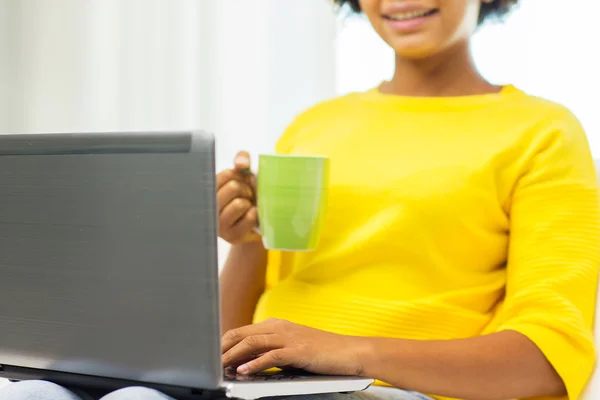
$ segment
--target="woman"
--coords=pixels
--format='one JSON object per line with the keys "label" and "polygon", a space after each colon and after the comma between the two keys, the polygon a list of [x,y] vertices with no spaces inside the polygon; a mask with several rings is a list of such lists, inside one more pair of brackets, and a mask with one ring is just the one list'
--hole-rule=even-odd
{"label": "woman", "polygon": [[[495,87],[480,76],[470,55],[469,41],[478,24],[508,12],[515,0],[337,0],[365,14],[381,38],[396,51],[396,67],[393,79],[368,92],[351,94],[320,104],[299,116],[279,140],[276,151],[283,154],[317,154],[331,157],[331,182],[328,213],[318,250],[310,253],[267,253],[253,229],[256,223],[252,184],[243,171],[249,168],[248,154],[240,153],[234,169],[219,173],[220,235],[233,245],[222,275],[224,346],[224,365],[237,367],[238,373],[253,373],[273,366],[303,368],[317,373],[366,375],[390,386],[443,398],[507,400],[542,396],[579,399],[594,366],[594,350],[591,330],[598,271],[600,227],[596,177],[586,138],[581,126],[568,110],[551,102],[524,94],[513,86]],[[401,397],[400,389],[375,389],[379,396]]]}
{"label": "woman", "polygon": [[[394,78],[365,93],[352,94],[320,104],[299,116],[279,140],[276,151],[283,154],[326,154],[332,161],[328,216],[318,250],[308,253],[267,252],[253,229],[258,222],[248,153],[239,153],[235,168],[218,174],[219,234],[233,245],[222,274],[224,347],[223,363],[246,375],[272,367],[302,368],[316,373],[362,375],[377,378],[379,385],[363,393],[322,397],[421,399],[427,398],[496,399],[561,396],[573,400],[580,396],[595,364],[591,327],[600,253],[600,217],[595,171],[583,130],[571,113],[559,105],[527,95],[512,86],[497,87],[483,80],[470,57],[470,38],[479,23],[507,13],[517,0],[336,0],[364,14],[397,55]],[[43,385],[49,399],[80,399],[72,392],[46,382],[24,382],[0,391],[0,399],[19,400]],[[107,399],[167,398],[161,394],[137,387],[111,394]]]}

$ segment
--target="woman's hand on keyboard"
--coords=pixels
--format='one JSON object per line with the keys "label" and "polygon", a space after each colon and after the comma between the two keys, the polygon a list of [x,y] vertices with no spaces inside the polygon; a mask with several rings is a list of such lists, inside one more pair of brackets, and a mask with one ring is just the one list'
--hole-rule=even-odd
{"label": "woman's hand on keyboard", "polygon": [[338,375],[361,375],[363,370],[361,353],[368,351],[369,342],[364,338],[340,335],[296,324],[284,320],[270,319],[263,322],[228,331],[223,337],[223,366],[236,368],[239,374],[251,374],[260,372],[273,367],[292,367],[319,374]]}

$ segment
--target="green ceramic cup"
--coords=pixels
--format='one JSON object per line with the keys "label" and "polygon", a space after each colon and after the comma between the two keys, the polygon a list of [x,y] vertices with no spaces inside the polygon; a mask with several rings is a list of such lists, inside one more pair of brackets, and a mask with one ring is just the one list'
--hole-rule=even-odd
{"label": "green ceramic cup", "polygon": [[313,156],[278,155],[260,155],[257,182],[257,201],[259,222],[264,244],[267,249],[289,251],[311,251],[315,249],[319,240],[327,205],[330,167],[330,162],[327,157]]}

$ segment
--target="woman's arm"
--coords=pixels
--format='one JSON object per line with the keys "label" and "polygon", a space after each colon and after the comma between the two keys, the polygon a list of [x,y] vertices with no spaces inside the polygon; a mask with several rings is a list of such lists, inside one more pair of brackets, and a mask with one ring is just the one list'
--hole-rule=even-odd
{"label": "woman's arm", "polygon": [[513,163],[515,182],[508,205],[510,224],[505,297],[481,337],[461,340],[439,341],[400,341],[374,340],[372,357],[366,357],[366,370],[375,376],[398,386],[453,397],[472,399],[505,399],[568,394],[571,400],[579,398],[593,369],[594,353],[592,330],[600,260],[600,211],[597,180],[594,165],[583,129],[574,116],[565,109],[557,108],[533,136],[524,135],[520,148],[520,160]]}
{"label": "woman's arm", "polygon": [[260,241],[252,243],[233,245],[231,249],[220,278],[221,306],[221,324],[223,332],[252,323],[254,313],[256,305],[265,288],[265,277],[267,261],[267,252]]}
{"label": "woman's arm", "polygon": [[397,387],[423,392],[470,400],[501,400],[547,395],[560,396],[567,394],[562,380],[535,344],[522,334],[512,331],[504,331],[480,337],[460,340],[436,341],[423,341],[367,338],[362,339],[364,344],[362,369],[364,375],[387,382]]}
{"label": "woman's arm", "polygon": [[[244,374],[256,373],[269,368],[289,366],[323,374],[342,375],[360,375],[386,382],[400,388],[432,394],[471,400],[504,400],[537,396],[564,395],[566,390],[562,380],[535,344],[522,334],[512,331],[504,331],[480,337],[447,341],[413,340],[343,336],[272,318],[261,323],[228,331],[224,336],[223,349],[224,353],[223,360],[224,366],[239,366],[238,372]],[[250,362],[246,362],[257,354],[263,354]]]}

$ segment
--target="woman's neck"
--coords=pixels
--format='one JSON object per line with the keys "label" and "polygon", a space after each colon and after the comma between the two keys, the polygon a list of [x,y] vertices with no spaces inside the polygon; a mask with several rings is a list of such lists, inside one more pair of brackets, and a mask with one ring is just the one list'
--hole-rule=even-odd
{"label": "woman's neck", "polygon": [[397,55],[395,72],[392,80],[382,85],[380,89],[383,93],[408,96],[438,97],[464,96],[499,92],[499,88],[487,82],[479,73],[471,56],[468,43],[463,43],[433,57],[419,60],[411,60]]}

